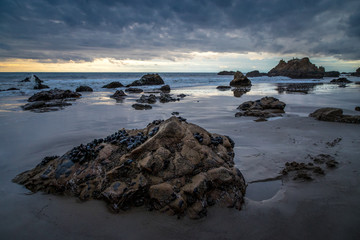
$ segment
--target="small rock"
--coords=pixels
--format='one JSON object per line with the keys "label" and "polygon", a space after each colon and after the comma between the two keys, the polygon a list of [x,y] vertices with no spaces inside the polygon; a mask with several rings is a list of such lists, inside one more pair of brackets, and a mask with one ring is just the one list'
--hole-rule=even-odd
{"label": "small rock", "polygon": [[132,93],[142,93],[143,91],[143,89],[137,88],[129,88],[125,89],[125,92]]}
{"label": "small rock", "polygon": [[152,106],[147,104],[134,104],[131,106],[137,110],[147,110],[152,109]]}
{"label": "small rock", "polygon": [[160,90],[161,91],[165,93],[169,93],[171,90],[169,85],[165,85],[161,87]]}
{"label": "small rock", "polygon": [[355,109],[355,111],[360,111],[360,106],[356,106]]}
{"label": "small rock", "polygon": [[119,100],[119,99],[123,99],[123,97],[128,96],[121,90],[117,90],[114,94],[109,97],[112,98]]}
{"label": "small rock", "polygon": [[102,88],[115,88],[124,87],[123,84],[117,81],[113,81],[115,82],[112,82],[103,86]]}
{"label": "small rock", "polygon": [[93,89],[92,88],[88,86],[82,85],[83,86],[78,86],[80,87],[76,88],[76,92],[93,92]]}
{"label": "small rock", "polygon": [[234,76],[234,79],[230,82],[230,86],[238,87],[245,86],[250,86],[252,85],[250,80],[240,72],[238,71],[237,71]]}
{"label": "small rock", "polygon": [[134,86],[153,85],[160,85],[164,84],[164,82],[162,78],[157,74],[147,74],[143,76],[142,76],[140,80],[137,80],[132,83],[128,85],[127,86],[127,87]]}
{"label": "small rock", "polygon": [[217,89],[223,91],[231,89],[231,86],[218,86]]}

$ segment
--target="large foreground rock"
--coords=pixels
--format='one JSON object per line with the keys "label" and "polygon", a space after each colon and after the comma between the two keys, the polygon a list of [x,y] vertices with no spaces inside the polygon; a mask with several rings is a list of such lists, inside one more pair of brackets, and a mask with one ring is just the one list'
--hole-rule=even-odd
{"label": "large foreground rock", "polygon": [[234,79],[230,82],[230,86],[237,87],[243,87],[250,86],[252,85],[250,80],[244,75],[241,72],[237,71],[234,75]]}
{"label": "large foreground rock", "polygon": [[208,207],[215,204],[226,207],[241,208],[246,187],[244,178],[239,170],[234,167],[233,152],[234,143],[229,137],[210,133],[196,125],[188,123],[182,118],[173,117],[165,121],[158,120],[139,130],[121,130],[103,139],[96,139],[86,145],[77,146],[60,157],[47,157],[33,169],[19,174],[13,181],[22,185],[34,192],[41,191],[56,194],[63,194],[75,196],[82,200],[95,199],[101,199],[106,201],[111,209],[116,211],[144,205],[148,208],[171,214],[183,215],[187,213],[190,218],[199,218],[205,216]]}
{"label": "large foreground rock", "polygon": [[163,85],[164,83],[163,79],[157,74],[147,74],[143,76],[142,76],[140,80],[137,80],[132,83],[126,86],[135,86],[152,85]]}
{"label": "large foreground rock", "polygon": [[360,124],[360,115],[343,115],[343,110],[338,108],[321,108],[310,114],[309,116],[312,117],[316,118],[318,120],[325,121],[336,122],[355,123]]}
{"label": "large foreground rock", "polygon": [[272,77],[273,76],[286,76],[292,78],[323,78],[325,72],[323,67],[318,67],[310,62],[309,58],[303,58],[301,59],[293,59],[287,62],[287,64],[284,60],[280,60],[279,64],[268,72],[268,76]]}

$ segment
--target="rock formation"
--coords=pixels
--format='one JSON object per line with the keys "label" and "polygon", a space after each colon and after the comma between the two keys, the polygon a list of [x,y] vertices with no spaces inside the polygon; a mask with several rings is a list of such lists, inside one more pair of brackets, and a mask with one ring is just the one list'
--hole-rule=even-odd
{"label": "rock formation", "polygon": [[166,93],[170,93],[171,89],[169,85],[165,85],[161,87],[160,90],[161,92]]}
{"label": "rock formation", "polygon": [[317,120],[324,121],[336,122],[353,123],[360,124],[360,115],[343,115],[343,110],[338,108],[321,108],[310,114],[309,116],[312,117],[316,118]]}
{"label": "rock formation", "polygon": [[340,76],[340,72],[336,71],[328,71],[330,72],[325,72],[324,75],[324,77],[339,77]]}
{"label": "rock formation", "polygon": [[117,90],[114,94],[109,97],[112,98],[113,98],[117,100],[121,100],[122,99],[126,96],[128,96],[121,90]]}
{"label": "rock formation", "polygon": [[351,73],[351,76],[356,76],[360,77],[360,67],[355,71],[357,72]]}
{"label": "rock formation", "polygon": [[142,93],[143,91],[143,89],[137,88],[129,88],[125,89],[125,92],[132,93]]}
{"label": "rock formation", "polygon": [[42,85],[43,81],[35,75],[34,76],[35,80],[35,84],[34,89],[37,90],[49,88],[50,87],[44,84],[43,83]]}
{"label": "rock formation", "polygon": [[165,121],[158,120],[139,130],[127,130],[123,129],[103,139],[96,139],[89,143],[75,147],[62,156],[47,157],[33,169],[19,174],[13,181],[23,185],[33,192],[42,191],[47,193],[73,195],[82,200],[95,199],[105,200],[111,209],[116,212],[136,206],[141,206],[179,216],[186,214],[191,218],[200,218],[205,216],[208,206],[216,205],[240,209],[242,204],[246,186],[245,181],[240,171],[234,167],[233,152],[234,143],[229,137],[210,133],[196,125],[188,123],[182,118],[172,117]]}
{"label": "rock formation", "polygon": [[273,76],[286,76],[292,78],[320,78],[324,77],[324,68],[322,67],[316,67],[316,65],[311,63],[309,59],[310,58],[305,58],[301,59],[293,59],[287,62],[287,64],[284,60],[280,60],[279,64],[268,72],[268,76],[272,77]]}
{"label": "rock formation", "polygon": [[233,71],[221,71],[216,74],[218,75],[233,75],[236,73]]}
{"label": "rock formation", "polygon": [[92,88],[88,86],[82,85],[83,86],[78,86],[80,87],[76,88],[76,92],[93,92],[93,89]]}
{"label": "rock formation", "polygon": [[256,77],[267,76],[267,73],[261,73],[257,70],[256,70],[246,73],[246,77]]}
{"label": "rock formation", "polygon": [[285,103],[273,97],[264,97],[259,100],[253,101],[248,101],[241,104],[237,109],[242,110],[242,112],[240,112],[236,113],[235,117],[247,116],[251,116],[263,118],[282,116],[282,113],[284,113],[284,109],[286,105]]}
{"label": "rock formation", "polygon": [[331,83],[351,83],[353,82],[347,79],[348,78],[341,77],[343,78],[334,79],[329,82]]}
{"label": "rock formation", "polygon": [[160,75],[156,74],[147,74],[143,76],[142,76],[140,80],[137,80],[132,83],[126,86],[135,86],[152,85],[160,85],[164,84],[164,82]]}
{"label": "rock formation", "polygon": [[124,87],[124,85],[119,82],[115,81],[113,82],[112,82],[103,86],[102,88],[115,88]]}
{"label": "rock formation", "polygon": [[80,97],[82,95],[81,94],[68,90],[64,90],[56,89],[55,87],[55,89],[47,91],[42,91],[35,94],[28,99],[28,102],[31,102],[21,107],[25,110],[31,110],[39,112],[49,111],[53,111],[61,109],[62,107],[71,105],[71,103],[66,102],[66,101],[75,99]]}
{"label": "rock formation", "polygon": [[324,84],[322,83],[291,83],[289,84],[278,84],[278,86],[276,89],[280,94],[285,92],[288,93],[302,93],[307,94],[308,92],[313,90],[316,86]]}
{"label": "rock formation", "polygon": [[250,86],[252,85],[250,80],[240,72],[238,71],[237,71],[234,76],[234,79],[230,82],[230,86],[237,87],[241,87]]}

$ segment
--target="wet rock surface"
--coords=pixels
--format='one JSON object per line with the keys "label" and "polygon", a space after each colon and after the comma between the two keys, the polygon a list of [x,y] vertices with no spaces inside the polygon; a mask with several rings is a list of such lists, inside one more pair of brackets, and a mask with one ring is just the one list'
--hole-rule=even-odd
{"label": "wet rock surface", "polygon": [[315,87],[319,85],[321,85],[324,83],[291,83],[289,84],[278,84],[278,86],[276,89],[280,94],[285,92],[288,93],[300,93],[307,94],[313,90],[314,90]]}
{"label": "wet rock surface", "polygon": [[230,90],[231,88],[231,86],[225,86],[222,85],[218,86],[215,88],[221,91]]}
{"label": "wet rock surface", "polygon": [[238,88],[234,88],[233,91],[232,89],[234,97],[240,97],[245,94],[251,90],[251,87],[236,87]]}
{"label": "wet rock surface", "polygon": [[73,100],[78,98],[82,95],[81,94],[67,90],[54,89],[52,90],[46,91],[42,91],[31,96],[28,100],[29,103],[21,107],[25,110],[29,110],[37,112],[41,112],[54,111],[62,109],[63,107],[71,105],[72,104],[66,101],[68,101]]}
{"label": "wet rock surface", "polygon": [[121,100],[126,96],[128,96],[121,90],[117,90],[114,94],[109,97],[112,98],[113,98],[117,100]]}
{"label": "wet rock surface", "polygon": [[132,107],[136,110],[148,110],[152,109],[152,106],[148,104],[144,104],[136,103],[138,104],[133,104]]}
{"label": "wet rock surface", "polygon": [[159,74],[147,74],[143,76],[142,76],[140,80],[137,80],[126,86],[135,86],[152,85],[160,85],[164,84],[164,82],[162,78],[161,78]]}
{"label": "wet rock surface", "polygon": [[171,89],[169,85],[166,85],[162,86],[159,90],[162,92],[166,93],[170,93]]}
{"label": "wet rock surface", "polygon": [[235,117],[247,116],[252,116],[262,118],[266,118],[273,117],[282,116],[283,113],[285,113],[284,109],[286,105],[285,103],[273,97],[264,97],[259,100],[253,101],[248,101],[241,104],[237,109],[241,110],[242,111],[237,113],[236,112]]}
{"label": "wet rock surface", "polygon": [[309,115],[309,116],[321,121],[338,122],[351,123],[360,124],[360,116],[358,115],[343,115],[343,110],[338,108],[320,108]]}
{"label": "wet rock surface", "polygon": [[343,78],[334,79],[329,82],[331,83],[352,83],[352,81],[348,80],[348,79],[343,77]]}
{"label": "wet rock surface", "polygon": [[230,86],[237,87],[243,87],[250,86],[252,85],[250,80],[244,75],[241,72],[237,71],[234,75],[234,79],[230,82]]}
{"label": "wet rock surface", "polygon": [[124,85],[122,83],[115,81],[113,82],[112,82],[103,86],[102,88],[115,88],[124,87]]}
{"label": "wet rock surface", "polygon": [[82,85],[83,86],[78,86],[80,87],[76,88],[76,92],[93,92],[93,89],[92,88],[88,86]]}
{"label": "wet rock surface", "polygon": [[242,204],[246,186],[245,181],[240,171],[234,167],[233,153],[234,142],[228,137],[210,133],[197,125],[191,124],[180,118],[172,117],[166,121],[158,120],[152,122],[146,128],[138,130],[128,130],[122,129],[103,139],[95,139],[89,143],[75,147],[60,157],[56,156],[46,158],[33,169],[19,174],[13,181],[23,185],[33,192],[42,191],[47,193],[72,195],[82,200],[99,199],[106,201],[110,209],[116,212],[133,207],[144,206],[151,210],[157,210],[173,215],[181,216],[186,214],[191,218],[200,218],[205,216],[209,206],[216,205],[240,209]]}
{"label": "wet rock surface", "polygon": [[38,77],[35,75],[34,76],[35,85],[34,88],[35,90],[46,89],[50,87],[48,86],[44,84],[43,85],[43,80],[42,80]]}
{"label": "wet rock surface", "polygon": [[283,177],[284,176],[290,177],[294,180],[302,180],[309,181],[313,180],[317,176],[322,176],[326,174],[327,170],[332,169],[337,167],[339,163],[335,159],[333,156],[326,154],[318,154],[320,155],[313,156],[309,155],[308,157],[313,161],[306,163],[303,162],[299,163],[294,161],[292,162],[286,162],[285,166],[281,173]]}
{"label": "wet rock surface", "polygon": [[292,78],[323,78],[325,73],[324,68],[320,67],[318,67],[310,62],[309,58],[303,58],[301,59],[293,59],[286,62],[284,60],[280,60],[279,64],[268,72],[268,76],[270,77],[275,76],[286,76]]}
{"label": "wet rock surface", "polygon": [[125,92],[130,93],[142,93],[143,91],[143,89],[137,88],[129,88],[125,89]]}

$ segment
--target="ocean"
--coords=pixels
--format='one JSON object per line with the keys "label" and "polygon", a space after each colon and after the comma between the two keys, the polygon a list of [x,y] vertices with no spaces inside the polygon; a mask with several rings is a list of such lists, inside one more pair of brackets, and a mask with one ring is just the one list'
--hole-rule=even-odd
{"label": "ocean", "polygon": [[[114,81],[118,81],[125,85],[129,84],[135,80],[137,80],[147,73],[72,73],[52,73],[0,73],[0,90],[5,90],[11,88],[17,88],[21,90],[9,91],[1,91],[0,96],[32,95],[39,90],[33,90],[34,82],[33,74],[37,76],[47,85],[52,88],[75,90],[79,85],[87,85],[91,87],[96,91],[103,91],[102,86]],[[159,73],[166,84],[170,85],[172,89],[177,88],[204,86],[209,86],[228,85],[234,76],[228,75],[217,75],[217,73]],[[332,78],[316,79],[292,79],[285,77],[269,77],[266,76],[262,77],[250,78],[254,84],[261,83],[286,83],[309,82],[329,82]],[[159,86],[143,86],[142,89],[147,90],[157,88]],[[20,82],[27,77],[32,77],[32,82]]]}

